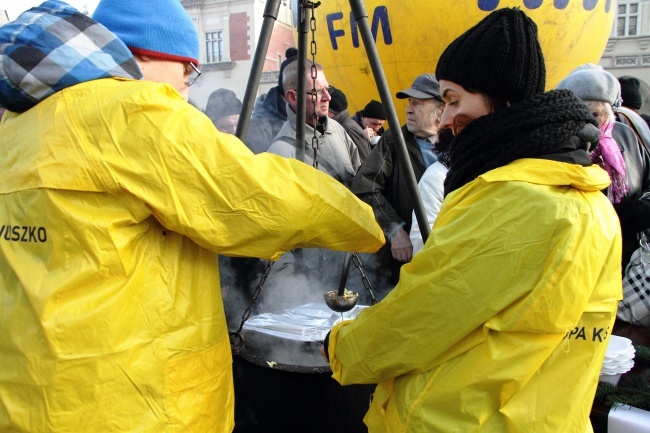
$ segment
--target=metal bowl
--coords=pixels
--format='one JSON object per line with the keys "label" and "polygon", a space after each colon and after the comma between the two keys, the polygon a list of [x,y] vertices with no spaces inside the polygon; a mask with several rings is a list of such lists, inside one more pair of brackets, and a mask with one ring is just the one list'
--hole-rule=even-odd
{"label": "metal bowl", "polygon": [[336,312],[346,312],[350,310],[355,307],[359,299],[359,295],[358,292],[348,292],[342,295],[338,295],[338,291],[329,291],[323,294],[326,303],[329,308]]}

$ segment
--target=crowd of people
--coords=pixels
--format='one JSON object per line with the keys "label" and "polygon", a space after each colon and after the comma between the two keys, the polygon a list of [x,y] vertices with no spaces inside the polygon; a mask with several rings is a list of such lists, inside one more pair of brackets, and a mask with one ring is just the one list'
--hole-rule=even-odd
{"label": "crowd of people", "polygon": [[[101,0],[91,18],[59,0],[48,0],[0,28],[0,147],[1,151],[0,206],[0,431],[195,431],[230,432],[235,428],[233,373],[226,300],[233,291],[248,294],[266,264],[273,262],[268,279],[302,281],[301,291],[337,285],[345,252],[357,252],[381,301],[333,327],[322,345],[334,379],[341,384],[377,384],[364,422],[370,433],[447,431],[582,432],[589,430],[589,415],[611,327],[632,299],[622,300],[622,277],[639,245],[638,234],[650,229],[650,128],[638,111],[642,104],[639,79],[614,76],[596,64],[581,65],[549,92],[536,24],[519,8],[498,8],[454,40],[443,52],[434,71],[413,71],[412,85],[394,96],[408,101],[402,126],[410,166],[399,160],[396,131],[389,129],[383,104],[372,99],[352,116],[345,93],[328,82],[325,67],[310,61],[300,71],[295,48],[287,49],[278,84],[257,100],[244,141],[234,136],[243,104],[232,90],[216,89],[203,110],[189,103],[189,89],[199,76],[199,38],[190,16],[178,1]],[[407,166],[412,167],[432,235],[423,243],[414,209],[417,196],[409,189]],[[306,79],[306,92],[297,89],[301,73]],[[304,127],[305,143],[299,143],[297,131]]]}

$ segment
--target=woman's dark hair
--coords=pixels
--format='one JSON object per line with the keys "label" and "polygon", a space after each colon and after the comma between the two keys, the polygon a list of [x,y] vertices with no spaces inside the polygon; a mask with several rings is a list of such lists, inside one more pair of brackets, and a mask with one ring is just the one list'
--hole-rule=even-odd
{"label": "woman's dark hair", "polygon": [[473,89],[465,88],[467,92],[475,94],[480,93],[483,98],[488,106],[491,112],[495,112],[501,109],[507,107],[508,101],[504,99],[491,96],[479,91]]}
{"label": "woman's dark hair", "polygon": [[439,129],[436,141],[434,145],[435,150],[438,152],[438,161],[448,168],[450,163],[449,158],[449,151],[452,143],[454,139],[454,136],[450,128]]}
{"label": "woman's dark hair", "polygon": [[439,129],[436,141],[434,145],[435,150],[440,153],[444,153],[448,151],[451,144],[454,138],[452,131],[450,128]]}

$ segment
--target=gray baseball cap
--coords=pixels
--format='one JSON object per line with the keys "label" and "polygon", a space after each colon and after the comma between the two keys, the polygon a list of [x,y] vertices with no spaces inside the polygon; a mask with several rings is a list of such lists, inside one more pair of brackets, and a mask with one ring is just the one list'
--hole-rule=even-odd
{"label": "gray baseball cap", "polygon": [[411,97],[418,99],[428,99],[435,98],[441,100],[440,86],[434,74],[422,74],[417,77],[410,88],[399,92],[395,95],[399,99],[404,99]]}

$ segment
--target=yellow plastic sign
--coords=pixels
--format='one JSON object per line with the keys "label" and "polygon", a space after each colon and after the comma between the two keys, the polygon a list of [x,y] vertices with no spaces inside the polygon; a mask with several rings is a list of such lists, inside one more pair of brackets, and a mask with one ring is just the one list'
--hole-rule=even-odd
{"label": "yellow plastic sign", "polygon": [[[616,6],[616,0],[365,0],[365,8],[391,93],[408,88],[416,76],[422,73],[434,73],[437,62],[444,49],[458,36],[496,9],[508,7],[517,7],[524,11],[536,22],[547,68],[547,89],[551,89],[574,68],[585,63],[598,63],[611,32]],[[370,99],[379,100],[379,95],[356,21],[351,18],[351,9],[348,0],[323,0],[315,10],[317,51],[315,60],[324,66],[329,83],[341,89],[347,95],[350,113],[363,108]],[[394,98],[399,117],[403,120],[406,103]]]}

